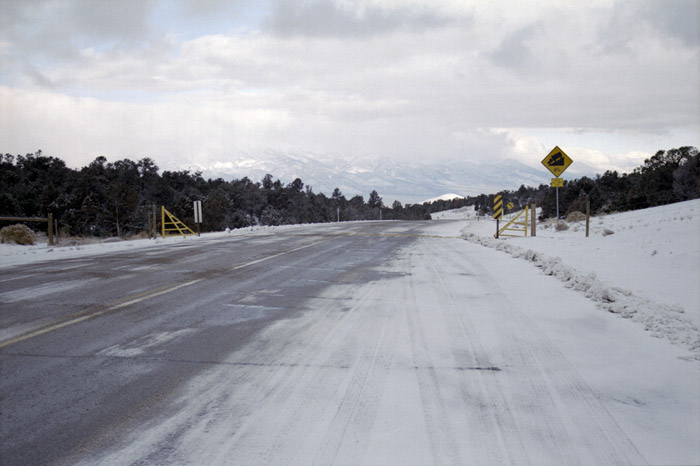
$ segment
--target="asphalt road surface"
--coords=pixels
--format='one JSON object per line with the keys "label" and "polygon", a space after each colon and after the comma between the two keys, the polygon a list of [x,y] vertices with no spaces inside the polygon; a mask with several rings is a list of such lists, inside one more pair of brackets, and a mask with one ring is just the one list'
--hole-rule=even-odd
{"label": "asphalt road surface", "polygon": [[515,304],[500,297],[498,281],[469,256],[477,247],[462,240],[435,235],[431,222],[376,222],[308,227],[274,234],[244,237],[225,237],[155,246],[148,249],[0,269],[0,409],[1,461],[2,465],[133,464],[640,464],[645,460],[564,357]]}

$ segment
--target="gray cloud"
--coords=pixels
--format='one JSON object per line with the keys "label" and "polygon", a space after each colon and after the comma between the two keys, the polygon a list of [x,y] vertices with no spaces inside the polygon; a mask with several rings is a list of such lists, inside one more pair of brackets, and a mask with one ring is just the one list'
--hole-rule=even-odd
{"label": "gray cloud", "polygon": [[249,8],[254,5],[263,5],[266,3],[261,0],[168,0],[171,5],[179,6],[187,17],[207,17],[211,19],[212,17],[230,14],[234,12],[241,13],[245,7]]}
{"label": "gray cloud", "polygon": [[31,0],[27,1],[3,0],[0,6],[0,39],[5,43],[6,53],[5,60],[7,66],[16,66],[18,70],[26,71],[30,81],[42,85],[50,84],[46,79],[40,79],[50,67],[83,60],[82,51],[91,48],[101,52],[117,50],[135,50],[147,47],[153,37],[149,21],[156,0],[125,0],[113,1],[103,0],[47,1]]}
{"label": "gray cloud", "polygon": [[642,0],[634,2],[619,1],[613,6],[607,19],[599,27],[598,43],[607,52],[633,52],[636,45],[657,36],[678,40],[685,47],[694,48],[700,46],[700,1],[694,0]]}
{"label": "gray cloud", "polygon": [[309,0],[305,1],[285,0],[278,0],[273,3],[271,15],[265,22],[265,27],[277,34],[288,36],[297,36],[363,37],[375,35],[402,29],[418,30],[437,27],[450,23],[451,19],[428,9],[420,9],[405,7],[388,9],[370,6],[357,10],[329,0]]}
{"label": "gray cloud", "polygon": [[537,33],[541,33],[541,29],[539,24],[532,24],[523,27],[507,35],[496,49],[487,54],[487,57],[491,59],[496,65],[507,68],[523,71],[534,68],[538,59],[530,44],[531,39],[533,39]]}
{"label": "gray cloud", "polygon": [[[10,78],[3,81],[20,85],[24,83],[46,88],[56,88],[62,84],[53,78],[54,70],[77,64],[89,66],[91,59],[85,56],[85,50],[91,50],[100,54],[114,54],[135,53],[162,45],[151,24],[151,16],[157,0],[120,0],[116,1],[102,0],[27,0],[0,0],[0,39],[4,44],[3,68],[15,71],[5,74]],[[68,77],[63,84],[75,82],[75,77]]]}
{"label": "gray cloud", "polygon": [[155,4],[154,0],[120,0],[116,1],[98,0],[81,0],[70,4],[66,11],[65,17],[60,18],[60,22],[73,20],[65,26],[75,27],[77,32],[83,35],[88,39],[100,42],[115,41],[132,44],[149,36],[150,30],[150,15]]}
{"label": "gray cloud", "polygon": [[661,31],[670,36],[678,39],[687,46],[700,46],[700,1],[696,0],[647,0],[646,8],[642,8],[641,12],[647,17],[649,22]]}

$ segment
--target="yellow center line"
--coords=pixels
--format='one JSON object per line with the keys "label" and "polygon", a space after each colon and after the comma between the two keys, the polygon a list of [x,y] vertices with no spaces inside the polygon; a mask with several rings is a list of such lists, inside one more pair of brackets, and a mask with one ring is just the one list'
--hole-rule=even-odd
{"label": "yellow center line", "polygon": [[324,239],[309,244],[268,256],[245,263],[240,265],[234,266],[228,269],[230,271],[238,270],[253,265],[287,254],[301,250],[330,240]]}
{"label": "yellow center line", "polygon": [[355,235],[362,236],[368,236],[391,237],[397,237],[420,238],[427,238],[450,239],[459,239],[459,236],[450,236],[436,235],[422,234],[400,233],[358,233]]}
{"label": "yellow center line", "polygon": [[[205,279],[201,278],[174,285],[167,285],[124,297],[102,306],[93,307],[57,320],[39,329],[23,334],[0,343],[0,349],[53,331],[100,316],[146,300],[160,296],[197,283]],[[238,270],[319,244],[331,240],[327,238],[309,244],[267,256],[242,264],[234,266],[227,270],[231,271]],[[329,236],[370,236],[403,237],[450,238],[456,238],[447,236],[416,234],[386,233],[377,234],[373,233],[343,233]]]}
{"label": "yellow center line", "polygon": [[317,234],[307,233],[297,235],[299,236],[328,236],[332,237],[355,236],[389,237],[400,237],[423,238],[454,239],[461,239],[461,237],[457,236],[432,235],[426,234],[398,233],[379,233],[357,232],[350,232],[344,233],[329,233]]}
{"label": "yellow center line", "polygon": [[171,285],[150,290],[117,300],[107,305],[89,309],[80,313],[75,314],[54,322],[40,329],[27,333],[0,343],[1,348],[65,327],[99,316],[145,300],[171,292],[184,287],[189,286],[201,281],[203,279],[198,279],[176,285]]}
{"label": "yellow center line", "polygon": [[[167,285],[156,288],[121,298],[105,305],[90,308],[84,311],[67,316],[61,319],[56,320],[49,324],[36,330],[23,334],[0,343],[0,349],[74,324],[82,322],[137,303],[169,293],[185,287],[193,285],[205,279],[202,278],[197,279],[174,285]],[[230,268],[229,271],[237,270],[313,246],[329,240],[325,239],[313,243],[295,248],[238,265]]]}

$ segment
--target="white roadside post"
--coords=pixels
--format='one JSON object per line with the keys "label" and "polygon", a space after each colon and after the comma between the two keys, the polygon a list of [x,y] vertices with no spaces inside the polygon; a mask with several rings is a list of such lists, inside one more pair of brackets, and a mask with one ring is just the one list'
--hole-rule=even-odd
{"label": "white roadside post", "polygon": [[194,201],[194,220],[197,225],[197,235],[200,236],[200,225],[202,222],[202,202],[200,201]]}

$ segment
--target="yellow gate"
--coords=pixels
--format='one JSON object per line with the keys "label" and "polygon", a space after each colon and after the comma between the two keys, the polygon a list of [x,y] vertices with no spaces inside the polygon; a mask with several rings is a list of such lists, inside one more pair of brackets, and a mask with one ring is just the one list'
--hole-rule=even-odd
{"label": "yellow gate", "polygon": [[[501,236],[519,236],[523,235],[527,237],[528,223],[529,205],[526,205],[525,209],[521,211],[494,235],[495,238],[499,238]],[[524,213],[524,221],[522,220],[518,221],[518,220]],[[511,232],[513,233],[504,233],[505,231]]]}
{"label": "yellow gate", "polygon": [[[180,235],[184,237],[188,235],[195,235],[197,234],[193,231],[182,222],[173,215],[162,206],[162,237]],[[176,232],[178,233],[171,234],[171,232]],[[166,222],[166,215],[168,219]]]}

